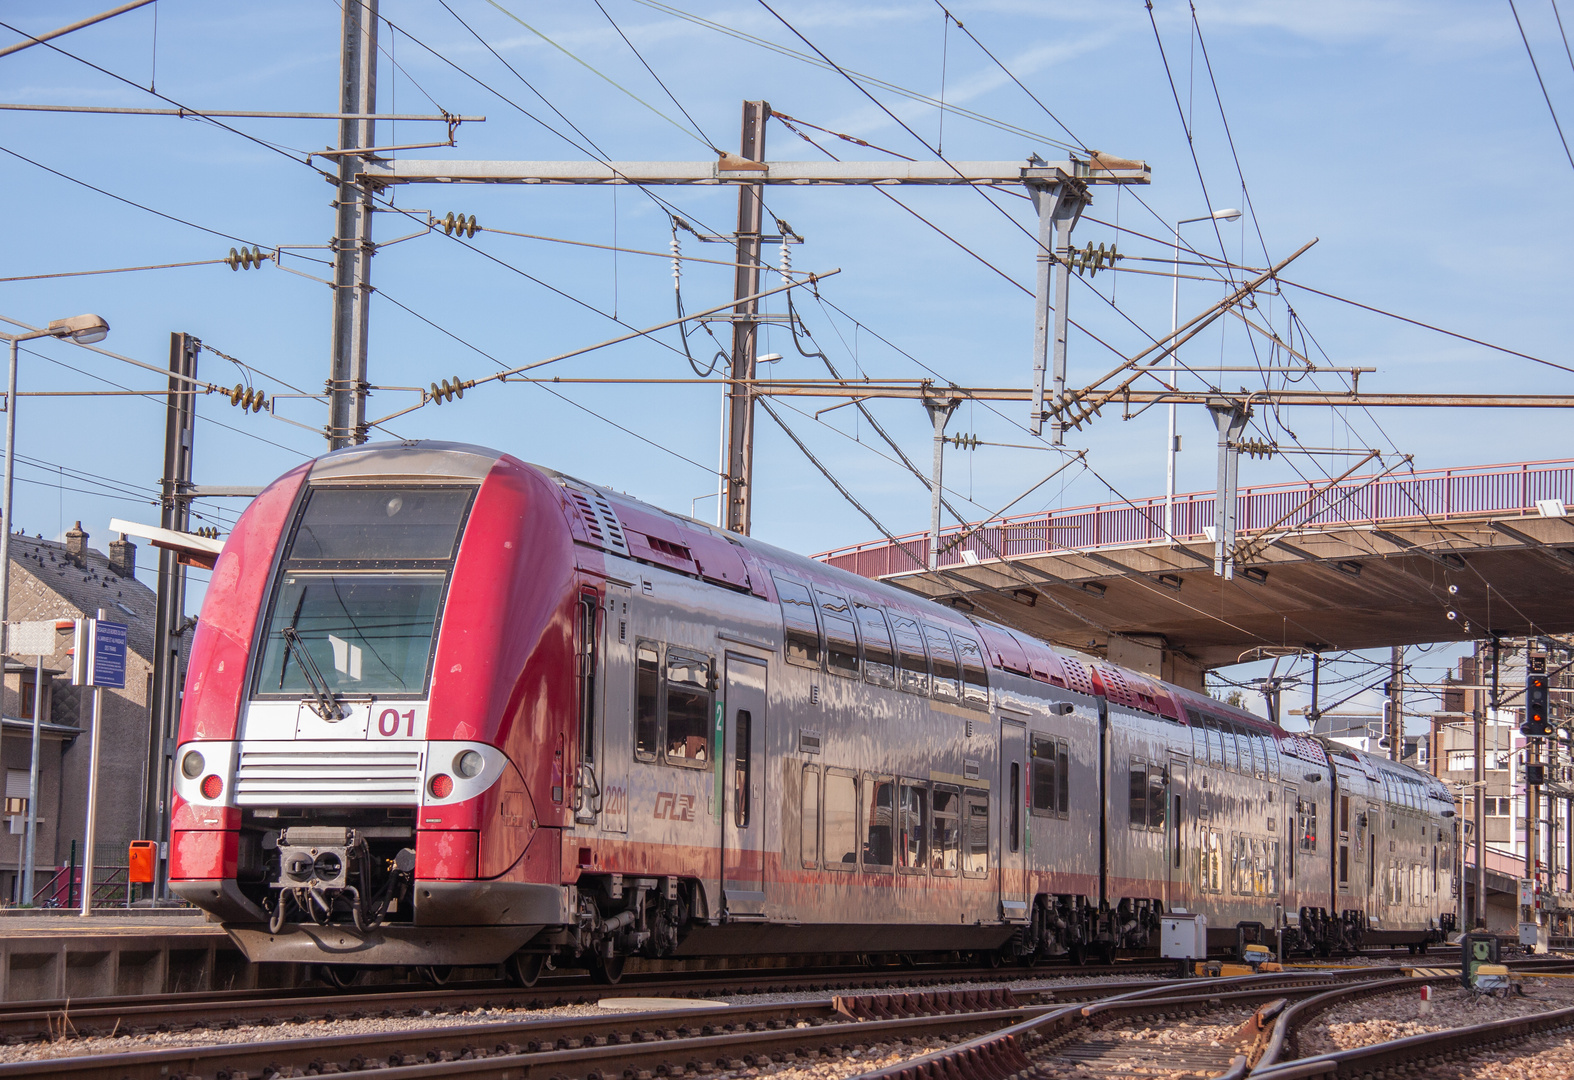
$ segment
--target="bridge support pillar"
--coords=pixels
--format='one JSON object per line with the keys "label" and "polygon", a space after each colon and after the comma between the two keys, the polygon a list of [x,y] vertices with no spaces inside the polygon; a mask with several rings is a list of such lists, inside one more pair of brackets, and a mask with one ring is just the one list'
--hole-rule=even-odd
{"label": "bridge support pillar", "polygon": [[1169,648],[1163,635],[1111,635],[1106,653],[1111,662],[1159,679],[1202,693],[1206,693],[1202,667],[1185,654]]}

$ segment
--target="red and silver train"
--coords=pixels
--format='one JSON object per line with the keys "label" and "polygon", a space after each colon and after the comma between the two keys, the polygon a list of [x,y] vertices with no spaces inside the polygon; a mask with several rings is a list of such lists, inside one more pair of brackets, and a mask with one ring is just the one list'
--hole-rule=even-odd
{"label": "red and silver train", "polygon": [[1408,767],[1281,730],[1216,700],[1044,644],[983,620],[477,446],[407,441],[336,451],[287,473],[251,503],[218,557],[193,641],[181,718],[170,862],[171,888],[219,918],[251,959],[342,965],[498,965],[527,983],[549,962],[617,977],[627,956],[981,953],[1010,960],[1100,954],[1155,944],[1161,912],[1204,912],[1218,944],[1234,943],[1239,923],[1283,926],[1288,948],[1325,952],[1375,943],[1425,946],[1453,928],[1458,891],[1452,797],[1438,780]]}

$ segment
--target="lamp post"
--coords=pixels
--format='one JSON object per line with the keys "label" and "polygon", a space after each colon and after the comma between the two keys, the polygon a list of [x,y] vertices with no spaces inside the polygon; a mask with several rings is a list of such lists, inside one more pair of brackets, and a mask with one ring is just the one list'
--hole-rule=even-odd
{"label": "lamp post", "polygon": [[[1204,220],[1232,221],[1241,217],[1242,210],[1231,208],[1216,211],[1211,214],[1178,221],[1174,229],[1174,260],[1172,278],[1171,344],[1169,359],[1170,387],[1172,392],[1176,384],[1177,361],[1173,341],[1178,329],[1178,298],[1180,235],[1180,226]],[[1174,505],[1177,445],[1177,421],[1176,404],[1172,401],[1168,406],[1168,434],[1166,454],[1165,532],[1169,543],[1174,544]]]}
{"label": "lamp post", "polygon": [[[108,322],[98,315],[86,314],[51,322],[46,328],[15,335],[1,335],[9,340],[9,362],[4,460],[3,502],[0,506],[0,657],[10,652],[8,636],[10,563],[9,556],[13,508],[14,450],[19,342],[47,337],[67,338],[84,345],[104,340],[109,331]],[[40,750],[42,686],[35,680],[35,691],[27,815],[20,903],[31,903],[33,893]]]}

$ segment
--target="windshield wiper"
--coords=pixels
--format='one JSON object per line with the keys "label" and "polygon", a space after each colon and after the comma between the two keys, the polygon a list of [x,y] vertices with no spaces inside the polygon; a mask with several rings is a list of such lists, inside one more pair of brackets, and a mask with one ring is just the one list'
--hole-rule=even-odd
{"label": "windshield wiper", "polygon": [[327,684],[316,663],[302,642],[296,628],[292,625],[284,628],[281,632],[286,648],[286,659],[293,651],[297,656],[297,660],[315,699],[309,706],[325,721],[331,723],[344,719],[349,714],[338,701],[327,689]]}

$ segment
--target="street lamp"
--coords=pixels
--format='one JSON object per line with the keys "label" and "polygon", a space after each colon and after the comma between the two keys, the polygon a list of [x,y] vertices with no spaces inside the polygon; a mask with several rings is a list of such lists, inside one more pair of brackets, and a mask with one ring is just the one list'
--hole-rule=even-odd
{"label": "street lamp", "polygon": [[[19,342],[48,337],[69,339],[82,344],[92,344],[103,340],[109,332],[109,323],[99,315],[85,314],[51,322],[45,329],[14,335],[0,334],[10,342],[4,461],[3,503],[0,507],[0,667],[9,648],[8,634],[10,563],[9,553],[13,510],[14,448]],[[41,685],[36,680],[22,888],[18,898],[21,903],[31,903],[33,893],[40,747]]]}
{"label": "street lamp", "polygon": [[[1204,220],[1233,221],[1242,217],[1242,210],[1230,208],[1215,211],[1211,214],[1178,221],[1174,229],[1174,262],[1172,278],[1172,309],[1169,363],[1170,380],[1169,385],[1173,392],[1176,385],[1177,364],[1174,341],[1178,326],[1178,298],[1180,235],[1180,226]],[[1165,509],[1165,532],[1170,543],[1174,544],[1174,504],[1177,443],[1177,416],[1175,404],[1172,400],[1168,407],[1168,428]]]}

